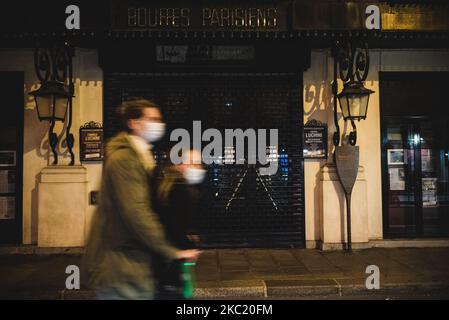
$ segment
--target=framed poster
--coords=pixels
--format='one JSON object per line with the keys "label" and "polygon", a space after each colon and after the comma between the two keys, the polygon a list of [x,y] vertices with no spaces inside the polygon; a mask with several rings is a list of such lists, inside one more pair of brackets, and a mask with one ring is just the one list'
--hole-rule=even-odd
{"label": "framed poster", "polygon": [[328,146],[327,137],[327,126],[324,124],[316,120],[312,120],[307,122],[304,126],[303,131],[303,155],[304,159],[323,159],[327,158],[327,144]]}
{"label": "framed poster", "polygon": [[80,162],[93,161],[102,161],[104,157],[104,135],[102,126],[99,124],[94,122],[89,122],[80,128]]}
{"label": "framed poster", "polygon": [[404,168],[389,168],[389,178],[390,190],[395,191],[401,191],[405,190],[406,185],[405,182],[405,172]]}
{"label": "framed poster", "polygon": [[388,165],[404,165],[406,162],[405,154],[404,149],[388,149],[387,152]]}
{"label": "framed poster", "polygon": [[436,178],[422,178],[422,182],[423,206],[426,207],[436,206],[438,203],[438,199],[437,192],[438,190],[437,185],[438,179]]}
{"label": "framed poster", "polygon": [[421,155],[422,171],[425,172],[430,172],[434,171],[432,159],[432,153],[430,149],[422,149],[421,151]]}

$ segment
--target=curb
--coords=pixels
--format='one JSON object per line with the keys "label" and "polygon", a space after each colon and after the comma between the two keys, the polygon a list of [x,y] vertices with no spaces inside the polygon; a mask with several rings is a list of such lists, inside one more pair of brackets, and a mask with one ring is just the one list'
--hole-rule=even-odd
{"label": "curb", "polygon": [[[287,286],[275,285],[270,285],[270,281],[264,281],[265,285],[257,286],[230,286],[210,288],[208,287],[196,288],[194,297],[201,300],[238,298],[257,299],[294,298],[329,298],[350,297],[361,296],[398,295],[405,294],[410,295],[417,294],[421,295],[428,294],[440,294],[449,295],[449,282],[404,283],[391,284],[386,284],[377,290],[368,290],[364,285],[338,285],[334,280],[330,280],[329,284],[321,285],[291,285]],[[95,300],[96,296],[95,291],[89,290],[56,290],[52,291],[27,291],[11,293],[0,293],[0,299],[13,300],[17,299],[22,300]]]}
{"label": "curb", "polygon": [[80,255],[84,253],[84,247],[48,247],[26,246],[0,246],[0,255],[55,255],[59,254],[72,255]]}
{"label": "curb", "polygon": [[391,295],[406,294],[410,295],[417,294],[427,294],[432,293],[449,294],[449,282],[427,282],[425,283],[392,283],[381,285],[380,289],[367,289],[365,285],[355,284],[357,285],[340,285],[336,283],[332,285],[324,285],[314,286],[310,285],[298,286],[280,286],[268,287],[268,298],[285,297],[323,297],[338,297],[353,296],[386,295]]}
{"label": "curb", "polygon": [[406,294],[417,294],[440,293],[449,295],[449,282],[404,283],[390,284],[382,285],[380,289],[376,290],[369,290],[363,285],[339,285],[335,280],[329,280],[328,284],[291,285],[277,285],[270,282],[272,281],[264,281],[265,286],[241,287],[213,288],[197,288],[195,292],[195,297],[201,299],[206,299],[229,298],[235,297],[244,298],[258,298],[262,299],[294,297],[302,298],[313,297],[321,297],[334,298],[349,296],[360,296],[385,294],[389,295]]}

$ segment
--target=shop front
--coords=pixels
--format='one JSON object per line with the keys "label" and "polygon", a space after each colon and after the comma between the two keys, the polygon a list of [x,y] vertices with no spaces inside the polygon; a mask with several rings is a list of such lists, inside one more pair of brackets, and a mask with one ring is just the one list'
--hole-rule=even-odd
{"label": "shop front", "polygon": [[[168,128],[166,137],[155,146],[155,153],[160,163],[169,157],[171,147],[179,141],[170,139],[170,132],[179,128],[187,130],[192,138],[191,147],[204,149],[212,139],[204,139],[205,131],[216,130],[224,137],[227,130],[241,130],[248,134],[245,146],[248,148],[251,132],[276,130],[279,138],[276,144],[268,138],[263,142],[267,157],[279,162],[277,173],[270,175],[260,175],[261,164],[251,163],[249,151],[245,153],[243,161],[237,161],[236,144],[227,147],[223,139],[221,144],[222,158],[207,167],[208,173],[195,226],[204,247],[305,247],[304,210],[304,189],[302,143],[302,74],[310,64],[310,50],[304,42],[277,38],[276,32],[287,32],[288,15],[285,10],[286,4],[262,3],[253,7],[239,5],[206,7],[192,5],[181,8],[137,7],[117,6],[117,24],[123,23],[126,30],[116,36],[112,32],[99,51],[99,64],[103,71],[103,120],[106,139],[119,131],[114,112],[115,107],[130,97],[142,97],[153,100],[160,106]],[[140,34],[140,30],[149,28],[153,26],[152,32]],[[166,25],[167,11],[172,20]],[[201,138],[199,144],[195,141],[197,133]],[[136,32],[140,36],[132,38]]]}
{"label": "shop front", "polygon": [[[221,158],[206,167],[208,172],[195,225],[204,247],[283,247],[341,249],[347,241],[347,205],[334,159],[335,133],[340,126],[340,145],[350,145],[351,132],[356,131],[359,158],[351,202],[352,247],[361,248],[379,245],[389,239],[408,238],[448,237],[448,121],[444,86],[449,70],[448,27],[440,12],[449,12],[446,5],[392,4],[374,1],[255,1],[249,5],[240,1],[206,2],[100,1],[94,4],[79,1],[81,29],[66,30],[65,2],[48,11],[36,6],[26,8],[49,18],[42,20],[28,14],[20,27],[17,21],[9,21],[1,31],[0,78],[16,89],[5,89],[1,98],[16,110],[0,121],[2,132],[16,132],[0,138],[2,182],[1,196],[8,204],[0,210],[0,230],[9,230],[0,242],[30,244],[42,247],[83,247],[97,206],[105,142],[120,130],[113,111],[120,103],[133,97],[152,99],[160,106],[167,126],[166,137],[154,146],[155,159],[160,163],[167,161],[171,149],[179,140],[169,138],[174,129],[184,129],[190,135],[190,147],[205,149],[212,140],[203,133],[213,130],[224,137],[226,130],[240,130],[246,133],[243,145],[250,144],[251,132],[277,130],[277,144],[267,137],[262,147],[267,158],[276,163],[277,172],[267,175],[260,174],[263,164],[253,162],[247,152],[239,159],[235,146],[221,145]],[[39,121],[35,100],[29,94],[41,86],[35,67],[35,48],[58,47],[74,48],[72,113],[52,127],[50,121]],[[345,121],[335,94],[343,91],[344,85],[340,73],[335,70],[336,49],[348,44],[367,49],[369,71],[363,84],[370,94],[366,118],[358,122]],[[15,164],[4,151],[15,151]],[[421,23],[428,16],[435,17],[426,24]],[[21,11],[11,3],[9,10]],[[49,133],[49,127],[56,135],[56,141]],[[380,20],[376,29],[376,11]],[[14,209],[9,205],[14,197]]]}

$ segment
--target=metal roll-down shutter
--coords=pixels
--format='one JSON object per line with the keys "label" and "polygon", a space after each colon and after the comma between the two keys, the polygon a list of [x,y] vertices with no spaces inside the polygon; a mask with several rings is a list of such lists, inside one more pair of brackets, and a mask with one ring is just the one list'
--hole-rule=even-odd
{"label": "metal roll-down shutter", "polygon": [[207,166],[208,176],[196,225],[205,247],[305,247],[304,216],[304,184],[302,150],[302,74],[276,73],[157,73],[106,73],[104,91],[104,117],[106,138],[112,136],[118,129],[114,114],[114,108],[129,97],[138,96],[153,100],[161,106],[168,131],[164,140],[157,149],[168,150],[170,129],[184,128],[192,133],[192,121],[201,120],[202,129],[215,128],[223,132],[225,128],[278,129],[279,141],[277,150],[278,170],[276,174],[271,176],[260,176],[257,165],[237,164],[211,165]]}

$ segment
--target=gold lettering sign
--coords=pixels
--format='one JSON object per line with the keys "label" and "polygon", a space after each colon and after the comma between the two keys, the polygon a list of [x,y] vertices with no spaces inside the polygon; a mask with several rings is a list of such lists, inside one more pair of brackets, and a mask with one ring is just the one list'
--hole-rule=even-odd
{"label": "gold lettering sign", "polygon": [[261,28],[276,28],[278,20],[277,17],[277,12],[276,8],[202,8],[202,27],[236,27],[252,29]]}
{"label": "gold lettering sign", "polygon": [[127,18],[128,27],[139,28],[190,28],[192,20],[196,21],[199,27],[209,29],[232,28],[253,30],[251,29],[274,29],[278,28],[278,10],[272,7],[264,8],[258,8],[254,7],[248,8],[243,8],[239,7],[233,8],[198,8],[194,10],[187,8],[154,8],[128,7]]}
{"label": "gold lettering sign", "polygon": [[190,8],[139,8],[129,7],[128,10],[128,27],[151,28],[162,27],[181,28],[185,28],[190,26]]}

